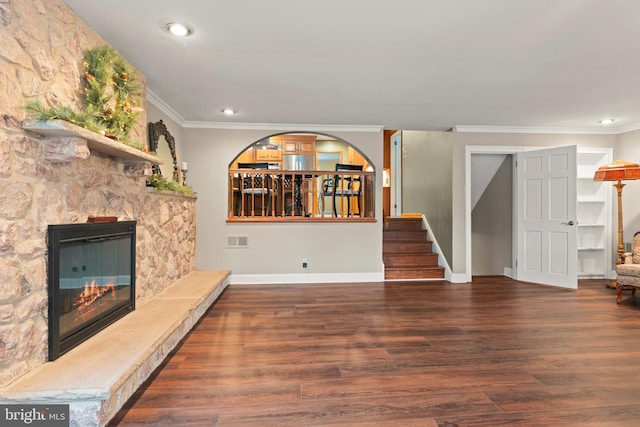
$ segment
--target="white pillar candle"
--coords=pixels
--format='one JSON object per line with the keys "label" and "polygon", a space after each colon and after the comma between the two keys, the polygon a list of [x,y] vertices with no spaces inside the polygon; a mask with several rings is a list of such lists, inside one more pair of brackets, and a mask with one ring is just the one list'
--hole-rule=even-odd
{"label": "white pillar candle", "polygon": [[184,160],[181,164],[181,170],[188,170],[188,169],[187,165],[188,166],[187,162],[184,162]]}

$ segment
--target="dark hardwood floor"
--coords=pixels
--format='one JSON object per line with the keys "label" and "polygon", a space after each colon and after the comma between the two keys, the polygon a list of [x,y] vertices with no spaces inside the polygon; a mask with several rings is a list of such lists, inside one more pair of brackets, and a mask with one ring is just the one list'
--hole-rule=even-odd
{"label": "dark hardwood floor", "polygon": [[640,297],[625,292],[622,304],[615,304],[615,290],[605,288],[606,281],[581,281],[578,292],[519,282],[502,277],[478,277],[470,284],[451,284],[443,281],[340,284],[230,286],[184,341],[116,416],[110,425],[197,426],[522,426],[640,426]]}

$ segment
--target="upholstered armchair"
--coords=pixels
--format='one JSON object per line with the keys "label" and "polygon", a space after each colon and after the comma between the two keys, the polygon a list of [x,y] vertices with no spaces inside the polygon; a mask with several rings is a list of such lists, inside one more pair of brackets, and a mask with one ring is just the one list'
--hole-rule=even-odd
{"label": "upholstered armchair", "polygon": [[616,302],[619,303],[622,299],[622,292],[624,288],[632,288],[632,295],[635,294],[635,290],[640,287],[640,232],[635,232],[632,243],[632,252],[624,253],[624,263],[616,266],[617,279],[616,284],[617,294],[617,298]]}

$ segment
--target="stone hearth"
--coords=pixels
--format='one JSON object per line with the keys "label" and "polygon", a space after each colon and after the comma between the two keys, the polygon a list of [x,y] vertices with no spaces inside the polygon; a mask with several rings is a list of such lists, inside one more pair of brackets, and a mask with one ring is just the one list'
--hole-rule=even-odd
{"label": "stone hearth", "polygon": [[82,427],[103,426],[113,417],[135,391],[152,373],[216,300],[228,284],[229,270],[213,271],[194,271],[167,288],[150,301],[53,362],[44,364],[0,391],[0,403],[38,404],[70,404],[70,426]]}

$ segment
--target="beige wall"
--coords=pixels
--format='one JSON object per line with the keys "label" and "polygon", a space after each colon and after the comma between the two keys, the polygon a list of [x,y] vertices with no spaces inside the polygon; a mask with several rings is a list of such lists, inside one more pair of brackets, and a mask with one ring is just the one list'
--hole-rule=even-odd
{"label": "beige wall", "polygon": [[507,155],[491,181],[478,201],[472,212],[472,275],[504,275],[505,268],[512,269],[512,254],[513,230],[512,226],[513,208],[513,163],[511,155]]}
{"label": "beige wall", "polygon": [[[376,223],[226,223],[228,198],[227,175],[228,166],[238,153],[254,142],[279,132],[257,130],[191,129],[187,127],[184,131],[184,155],[190,166],[189,181],[198,194],[197,211],[197,267],[202,269],[223,268],[232,270],[231,283],[237,282],[238,277],[249,275],[264,282],[277,282],[293,280],[304,281],[345,281],[364,280],[382,277],[382,202],[381,173],[376,174]],[[355,146],[371,160],[377,170],[381,171],[382,159],[382,132],[326,132]],[[226,248],[227,236],[248,236],[250,248]],[[300,263],[303,258],[308,260],[309,268],[303,270]]]}
{"label": "beige wall", "polygon": [[452,172],[451,166],[452,156],[452,132],[402,131],[402,148],[403,152],[402,167],[402,213],[423,213],[427,219],[445,259],[450,265],[452,257]]}

